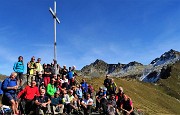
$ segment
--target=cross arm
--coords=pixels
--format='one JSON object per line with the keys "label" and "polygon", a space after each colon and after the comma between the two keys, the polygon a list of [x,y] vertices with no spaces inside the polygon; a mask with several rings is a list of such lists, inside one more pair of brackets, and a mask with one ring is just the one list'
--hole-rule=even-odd
{"label": "cross arm", "polygon": [[57,17],[53,10],[50,8],[49,9],[49,10],[53,16],[53,19],[54,17],[59,24],[60,22],[60,21]]}

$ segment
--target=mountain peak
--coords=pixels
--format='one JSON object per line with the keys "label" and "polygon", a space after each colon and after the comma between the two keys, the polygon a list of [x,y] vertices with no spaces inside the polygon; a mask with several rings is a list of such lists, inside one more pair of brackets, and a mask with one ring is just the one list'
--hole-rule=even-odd
{"label": "mountain peak", "polygon": [[93,63],[93,65],[100,64],[107,64],[105,61],[98,59]]}
{"label": "mountain peak", "polygon": [[155,66],[163,64],[172,60],[176,60],[176,59],[180,58],[180,52],[176,51],[172,49],[171,49],[167,52],[166,52],[159,57],[153,60],[150,64],[155,65]]}

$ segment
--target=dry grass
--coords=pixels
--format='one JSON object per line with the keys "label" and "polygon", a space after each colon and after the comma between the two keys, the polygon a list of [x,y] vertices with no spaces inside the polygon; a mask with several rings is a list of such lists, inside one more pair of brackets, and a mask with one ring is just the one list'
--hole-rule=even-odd
{"label": "dry grass", "polygon": [[[130,96],[133,101],[134,105],[135,108],[140,110],[144,112],[143,113],[152,115],[153,114],[180,114],[180,102],[176,99],[168,95],[161,90],[159,90],[156,88],[158,87],[153,84],[140,82],[133,79],[129,80],[126,79],[114,78],[114,80],[119,88],[119,86],[122,86],[124,88],[124,92],[128,95]],[[92,78],[85,78],[87,82],[87,83],[92,84],[96,91],[98,90],[98,87],[103,86],[104,77],[96,77]],[[81,77],[77,77],[78,81],[81,81],[82,78]]]}

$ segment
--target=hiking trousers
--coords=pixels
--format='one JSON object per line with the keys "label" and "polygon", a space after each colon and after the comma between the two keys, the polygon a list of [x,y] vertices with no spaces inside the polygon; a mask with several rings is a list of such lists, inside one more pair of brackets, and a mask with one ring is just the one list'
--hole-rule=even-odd
{"label": "hiking trousers", "polygon": [[27,79],[27,82],[30,87],[32,81],[35,80],[35,75],[29,75]]}

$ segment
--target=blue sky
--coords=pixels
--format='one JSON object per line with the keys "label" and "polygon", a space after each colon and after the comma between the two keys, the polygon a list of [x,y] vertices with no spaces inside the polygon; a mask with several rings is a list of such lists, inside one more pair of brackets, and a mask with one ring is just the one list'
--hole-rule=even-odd
{"label": "blue sky", "polygon": [[[57,59],[59,64],[68,66],[76,65],[77,69],[81,69],[82,67],[91,63],[97,59],[101,59],[108,63],[124,63],[126,64],[132,61],[137,61],[144,64],[149,64],[154,59],[170,49],[180,51],[180,1],[178,0],[56,0],[57,4],[57,15],[61,22],[61,23],[57,25]],[[42,63],[52,63],[54,51],[53,49],[54,37],[54,29],[53,18],[49,11],[49,7],[54,8],[54,0],[0,0],[0,73],[2,74],[9,75],[13,70],[13,64],[17,61],[18,55],[23,55],[25,65],[30,59],[33,56],[42,58]]]}

